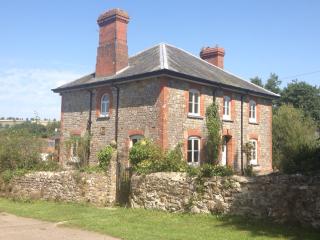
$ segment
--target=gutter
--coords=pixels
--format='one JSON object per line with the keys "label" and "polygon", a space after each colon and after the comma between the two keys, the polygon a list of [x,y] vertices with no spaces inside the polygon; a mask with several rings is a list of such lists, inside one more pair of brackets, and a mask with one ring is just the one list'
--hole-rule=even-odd
{"label": "gutter", "polygon": [[88,156],[87,163],[89,163],[90,153],[91,152],[90,145],[91,140],[90,137],[91,133],[92,117],[92,97],[93,95],[92,90],[87,90],[89,93],[89,99],[90,97],[89,104],[89,114],[87,123],[87,127],[86,129],[89,135],[89,139]]}
{"label": "gutter", "polygon": [[[102,79],[97,82],[89,83],[78,86],[73,86],[61,88],[52,89],[53,92],[57,93],[70,90],[75,90],[84,89],[90,87],[95,87],[103,85],[110,83],[110,84],[119,83],[117,84],[124,83],[130,81],[142,80],[143,78],[147,78],[161,76],[179,77],[185,80],[192,80],[203,83],[208,84],[215,87],[222,87],[231,90],[237,90],[243,93],[248,92],[248,89],[229,85],[223,83],[215,82],[211,80],[204,79],[192,76],[174,71],[166,69],[157,70],[152,72],[148,72],[140,74],[123,77],[108,79]],[[281,96],[276,94],[272,95],[265,93],[257,92],[253,90],[249,90],[250,92],[259,96],[271,99],[276,99]]]}
{"label": "gutter", "polygon": [[119,116],[119,110],[120,94],[120,90],[118,86],[113,84],[112,83],[112,88],[113,86],[116,90],[117,95],[116,99],[115,124],[115,128],[114,137],[116,144],[117,151],[116,156],[116,201],[119,202],[120,198],[120,172],[121,174],[120,170],[121,166],[120,167],[118,148],[118,134]]}

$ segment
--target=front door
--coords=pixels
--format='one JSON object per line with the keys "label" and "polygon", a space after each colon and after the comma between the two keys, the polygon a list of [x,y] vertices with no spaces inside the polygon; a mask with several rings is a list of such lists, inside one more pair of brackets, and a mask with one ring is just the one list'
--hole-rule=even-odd
{"label": "front door", "polygon": [[221,164],[222,166],[226,166],[227,162],[227,138],[225,137],[223,138],[222,151],[222,157]]}

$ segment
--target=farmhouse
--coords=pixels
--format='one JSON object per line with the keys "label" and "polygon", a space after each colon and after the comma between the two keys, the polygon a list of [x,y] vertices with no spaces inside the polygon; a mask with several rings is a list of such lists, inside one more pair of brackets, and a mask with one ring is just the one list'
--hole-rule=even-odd
{"label": "farmhouse", "polygon": [[[52,91],[61,94],[61,139],[62,143],[73,136],[82,136],[88,131],[91,135],[89,163],[94,165],[97,161],[97,152],[112,141],[116,141],[118,152],[118,161],[124,166],[128,166],[128,155],[130,147],[140,139],[145,137],[152,139],[165,149],[173,148],[179,143],[183,143],[185,157],[187,162],[192,165],[199,165],[205,161],[204,146],[207,138],[205,119],[206,108],[214,101],[218,104],[223,125],[222,129],[223,141],[220,157],[220,164],[232,166],[236,171],[240,171],[246,163],[246,157],[243,151],[243,146],[250,141],[253,146],[251,163],[257,171],[264,173],[272,170],[272,101],[277,95],[224,70],[224,62],[225,50],[220,47],[206,47],[201,50],[200,57],[193,55],[182,49],[165,43],[161,43],[129,57],[127,41],[127,28],[129,21],[129,16],[125,11],[118,9],[112,9],[100,15],[97,21],[100,29],[95,72],[57,88]],[[64,165],[72,160],[74,151],[65,145],[61,144],[60,159]]]}

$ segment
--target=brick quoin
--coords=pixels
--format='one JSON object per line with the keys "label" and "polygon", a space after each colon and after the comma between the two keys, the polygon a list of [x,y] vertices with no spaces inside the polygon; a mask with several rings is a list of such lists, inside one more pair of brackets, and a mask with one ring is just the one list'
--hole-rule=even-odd
{"label": "brick quoin", "polygon": [[160,86],[159,105],[160,109],[159,128],[159,134],[160,132],[159,140],[160,144],[164,150],[168,148],[168,131],[167,127],[168,123],[168,93],[169,95],[168,88],[168,79],[164,77],[160,78]]}

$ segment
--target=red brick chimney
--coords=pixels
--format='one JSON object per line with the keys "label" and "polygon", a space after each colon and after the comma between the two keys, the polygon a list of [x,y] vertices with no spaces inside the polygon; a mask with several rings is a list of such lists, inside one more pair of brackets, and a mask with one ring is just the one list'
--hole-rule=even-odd
{"label": "red brick chimney", "polygon": [[202,59],[218,67],[223,69],[224,67],[224,58],[225,52],[224,48],[222,48],[217,46],[213,48],[209,47],[202,48],[200,54],[201,59]]}
{"label": "red brick chimney", "polygon": [[96,77],[104,77],[108,76],[113,75],[118,71],[128,66],[128,57],[127,34],[127,25],[129,21],[129,16],[125,11],[118,9],[112,9],[100,15],[97,22],[100,28],[99,33],[99,45],[97,50],[96,73]]}

